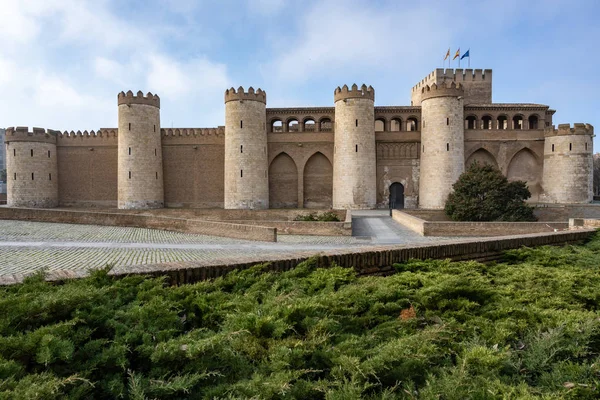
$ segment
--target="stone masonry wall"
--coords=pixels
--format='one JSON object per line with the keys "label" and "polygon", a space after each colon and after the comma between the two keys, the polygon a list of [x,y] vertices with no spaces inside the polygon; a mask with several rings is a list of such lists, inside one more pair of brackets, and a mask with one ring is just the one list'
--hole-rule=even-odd
{"label": "stone masonry wall", "polygon": [[376,151],[374,127],[374,99],[350,97],[352,98],[342,99],[335,102],[335,126],[334,149],[333,178],[333,208],[340,209],[374,208],[376,204]]}
{"label": "stone masonry wall", "polygon": [[547,135],[544,147],[543,183],[544,195],[541,200],[550,203],[588,203],[592,201],[593,191],[593,140],[590,133],[579,135]]}
{"label": "stone masonry wall", "polygon": [[226,102],[225,149],[225,162],[224,173],[225,177],[224,198],[224,206],[228,209],[264,209],[269,208],[268,165],[266,123],[266,108],[264,102],[252,100],[233,100]]}
{"label": "stone masonry wall", "polygon": [[20,128],[13,134],[13,130],[9,129],[6,136],[7,166],[7,205],[14,207],[56,207],[58,203],[58,176],[56,146],[56,133],[48,134],[42,129],[35,128],[33,133],[28,133],[26,128]]}
{"label": "stone masonry wall", "polygon": [[160,130],[160,109],[154,105],[138,104],[122,104],[118,105],[119,115],[118,152],[118,206],[125,209],[136,208],[159,208],[164,206],[163,171],[162,150]]}
{"label": "stone masonry wall", "polygon": [[443,208],[448,195],[452,191],[452,186],[464,170],[464,133],[463,100],[456,97],[434,97],[423,101],[422,112],[423,125],[421,131],[421,149],[419,191],[419,208],[439,209]]}

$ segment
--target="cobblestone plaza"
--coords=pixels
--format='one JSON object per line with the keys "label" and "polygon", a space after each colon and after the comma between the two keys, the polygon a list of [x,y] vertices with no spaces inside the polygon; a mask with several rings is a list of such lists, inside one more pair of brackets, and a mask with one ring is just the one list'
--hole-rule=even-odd
{"label": "cobblestone plaza", "polygon": [[379,216],[356,218],[354,222],[356,236],[315,236],[279,235],[277,243],[257,242],[139,228],[132,228],[0,220],[0,276],[29,274],[42,269],[50,271],[73,270],[85,271],[91,268],[100,268],[107,265],[126,266],[184,261],[211,261],[218,262],[236,261],[245,256],[257,256],[292,255],[307,251],[317,253],[325,250],[382,244],[411,244],[443,240],[443,238],[428,238],[419,236],[395,223],[389,217]]}

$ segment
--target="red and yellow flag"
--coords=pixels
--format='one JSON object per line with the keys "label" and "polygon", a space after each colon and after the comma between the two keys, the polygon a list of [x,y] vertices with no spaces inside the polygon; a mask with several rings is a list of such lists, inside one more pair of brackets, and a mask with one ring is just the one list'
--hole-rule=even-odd
{"label": "red and yellow flag", "polygon": [[459,48],[456,53],[454,57],[453,56],[453,60],[454,60],[459,57],[460,57],[460,48]]}
{"label": "red and yellow flag", "polygon": [[449,48],[444,58],[444,62],[450,55],[450,48]]}

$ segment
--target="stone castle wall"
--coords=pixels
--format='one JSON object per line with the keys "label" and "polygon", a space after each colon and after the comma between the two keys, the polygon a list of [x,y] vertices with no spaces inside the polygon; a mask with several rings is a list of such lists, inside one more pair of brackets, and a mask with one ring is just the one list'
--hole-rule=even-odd
{"label": "stone castle wall", "polygon": [[[432,72],[412,89],[413,106],[374,106],[374,89],[365,87],[339,88],[334,91],[334,107],[266,108],[266,93],[261,90],[229,89],[225,95],[226,127],[160,129],[160,98],[151,94],[120,93],[118,97],[119,127],[87,132],[56,133],[54,141],[41,146],[55,146],[56,170],[47,189],[57,187],[57,200],[46,193],[37,177],[52,166],[33,171],[36,183],[21,182],[14,193],[17,203],[42,206],[53,205],[109,206],[140,207],[244,208],[327,208],[388,207],[391,184],[402,184],[404,207],[440,207],[455,180],[466,165],[476,160],[497,166],[510,180],[526,180],[532,195],[531,202],[587,202],[591,179],[591,133],[576,135],[552,133],[552,117],[555,111],[545,105],[521,103],[491,104],[491,70],[442,70]],[[449,87],[461,83],[462,95],[454,95],[454,103],[446,97],[424,92],[425,87]],[[12,171],[30,173],[31,166],[7,155],[9,191]],[[12,145],[32,149],[7,138],[7,149]],[[23,143],[29,143],[35,132],[31,132]],[[573,150],[563,151],[569,143]],[[37,193],[28,198],[26,192]]]}
{"label": "stone castle wall", "polygon": [[443,209],[446,199],[452,190],[452,186],[464,170],[464,123],[463,112],[462,87],[448,87],[434,85],[427,88],[430,92],[423,93],[422,114],[422,124],[419,191],[419,207],[429,209]]}
{"label": "stone castle wall", "polygon": [[118,207],[124,209],[149,208],[160,208],[164,207],[163,169],[162,146],[160,130],[160,112],[158,96],[153,96],[150,92],[146,97],[140,91],[135,97],[130,91],[126,94],[122,93],[118,95],[118,121],[119,125],[118,144]]}
{"label": "stone castle wall", "polygon": [[232,88],[227,91],[225,97],[225,164],[224,171],[225,177],[224,198],[225,208],[232,209],[269,209],[268,166],[266,122],[266,95],[259,88],[256,94],[252,87],[246,93],[241,87],[236,91]]}
{"label": "stone castle wall", "polygon": [[9,127],[6,131],[7,171],[7,182],[8,188],[7,205],[11,207],[56,207],[58,203],[58,175],[56,145],[57,132],[38,128],[34,128],[30,133],[27,127],[19,127],[15,129]]}
{"label": "stone castle wall", "polygon": [[361,89],[354,85],[350,91],[347,86],[335,90],[335,110],[336,118],[335,122],[333,180],[333,208],[340,209],[374,208],[376,203],[376,153],[374,123],[374,90],[363,85]]}
{"label": "stone castle wall", "polygon": [[593,138],[593,129],[590,125],[576,124],[573,128],[568,124],[561,124],[557,129],[551,128],[546,131],[546,137],[544,149],[543,186],[544,192],[543,201],[551,203],[590,203],[593,198]]}

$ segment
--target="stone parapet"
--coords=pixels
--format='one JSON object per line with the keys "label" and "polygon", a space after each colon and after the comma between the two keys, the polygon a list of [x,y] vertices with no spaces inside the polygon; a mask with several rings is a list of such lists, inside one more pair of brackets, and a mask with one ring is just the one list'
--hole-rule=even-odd
{"label": "stone parapet", "polygon": [[31,132],[28,127],[10,127],[6,128],[5,137],[5,143],[16,142],[35,142],[56,144],[57,135],[61,132],[53,130],[33,127]]}
{"label": "stone parapet", "polygon": [[570,124],[559,124],[557,130],[553,124],[553,126],[545,129],[544,132],[544,136],[548,137],[555,136],[581,135],[593,136],[594,132],[594,128],[592,125],[585,123],[574,123],[572,128]]}
{"label": "stone parapet", "polygon": [[118,95],[118,105],[130,105],[134,104],[143,105],[148,105],[160,108],[160,99],[158,95],[154,95],[149,91],[145,97],[142,91],[138,91],[136,95],[130,90],[126,93],[122,91]]}
{"label": "stone parapet", "polygon": [[456,84],[455,82],[451,82],[449,85],[443,84],[438,85],[434,83],[434,84],[426,86],[421,89],[421,102],[431,98],[440,97],[459,97],[464,96],[464,89],[462,84]]}
{"label": "stone parapet", "polygon": [[237,90],[232,87],[225,91],[224,100],[225,103],[232,101],[244,101],[242,100],[257,101],[266,104],[266,92],[259,88],[255,91],[253,87],[249,87],[247,93],[241,85]]}
{"label": "stone parapet", "polygon": [[338,86],[334,91],[334,102],[351,98],[357,98],[368,99],[374,101],[375,91],[373,87],[369,86],[367,87],[364,83],[360,88],[354,83],[350,89],[345,85],[341,88]]}

